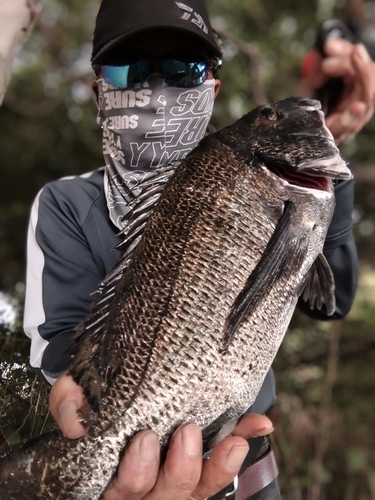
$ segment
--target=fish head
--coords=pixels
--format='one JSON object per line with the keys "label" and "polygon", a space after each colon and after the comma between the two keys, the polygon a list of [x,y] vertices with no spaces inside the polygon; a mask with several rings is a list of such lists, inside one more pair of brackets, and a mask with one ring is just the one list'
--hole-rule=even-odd
{"label": "fish head", "polygon": [[[311,99],[294,97],[285,100],[259,107],[238,121],[228,135],[231,146],[256,175],[258,190],[262,195],[261,204],[269,206],[276,228],[265,252],[268,261],[272,263],[282,260],[279,270],[281,275],[287,269],[290,275],[303,276],[302,283],[314,283],[313,291],[307,299],[311,307],[320,307],[324,302],[328,314],[332,314],[335,310],[334,286],[332,273],[321,254],[329,226],[334,212],[335,204],[333,181],[350,180],[353,176],[341,156],[332,135],[325,123],[324,115],[319,102]],[[277,276],[277,272],[273,269],[270,275]],[[228,333],[226,339],[231,338]]]}
{"label": "fish head", "polygon": [[[237,137],[237,148],[240,141],[240,153],[243,158],[250,158],[254,156],[261,160],[268,168],[277,170],[277,174],[282,176],[282,171],[289,176],[293,174],[297,183],[298,174],[304,174],[311,178],[316,176],[315,183],[327,183],[327,178],[338,180],[352,179],[352,174],[341,157],[332,135],[326,125],[320,102],[315,100],[299,97],[293,97],[275,103],[258,107],[238,121],[234,131]],[[301,182],[302,186],[306,179],[302,178]],[[321,187],[327,190],[327,185]]]}

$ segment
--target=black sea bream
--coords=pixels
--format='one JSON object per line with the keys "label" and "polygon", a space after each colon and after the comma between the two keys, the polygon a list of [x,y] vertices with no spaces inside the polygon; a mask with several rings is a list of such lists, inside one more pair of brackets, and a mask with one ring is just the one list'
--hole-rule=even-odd
{"label": "black sea bream", "polygon": [[350,179],[351,174],[338,152],[317,101],[299,98],[291,98],[272,105],[259,107],[232,125],[205,137],[194,151],[176,167],[166,169],[152,179],[137,200],[124,233],[123,258],[99,287],[99,294],[91,315],[78,327],[77,340],[69,372],[83,389],[91,410],[88,414],[88,434],[75,442],[64,438],[58,431],[39,438],[4,456],[0,464],[0,494],[2,499],[94,500],[98,498],[115,473],[121,452],[137,431],[150,427],[157,433],[164,447],[177,425],[192,420],[201,426],[205,436],[219,430],[225,423],[242,415],[255,399],[280,345],[300,294],[314,307],[325,307],[329,315],[335,310],[333,277],[321,252],[335,204],[332,179]]}

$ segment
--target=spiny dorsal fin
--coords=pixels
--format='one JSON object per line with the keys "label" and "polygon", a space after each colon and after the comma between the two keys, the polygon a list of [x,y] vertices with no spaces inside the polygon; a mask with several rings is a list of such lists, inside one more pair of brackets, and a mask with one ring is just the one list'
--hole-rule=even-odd
{"label": "spiny dorsal fin", "polygon": [[180,162],[177,162],[155,170],[154,175],[150,176],[142,185],[142,192],[129,203],[130,211],[126,216],[126,221],[125,225],[119,234],[124,239],[115,247],[123,252],[121,256],[103,280],[99,283],[97,291],[92,294],[97,296],[93,303],[90,314],[79,326],[75,335],[75,339],[79,339],[82,336],[87,336],[96,337],[100,335],[105,325],[105,320],[109,313],[115,293],[115,288],[132,260],[135,250],[142,238],[147,221],[150,215],[154,209],[167,182],[171,178]]}

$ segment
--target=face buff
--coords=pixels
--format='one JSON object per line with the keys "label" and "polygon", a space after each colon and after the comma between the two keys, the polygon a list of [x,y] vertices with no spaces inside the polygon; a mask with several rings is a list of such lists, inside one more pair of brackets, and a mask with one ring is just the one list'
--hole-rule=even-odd
{"label": "face buff", "polygon": [[155,169],[183,159],[189,152],[193,150],[204,136],[212,113],[214,98],[214,80],[207,80],[197,87],[186,89],[168,86],[161,77],[151,77],[140,87],[132,89],[119,89],[108,84],[102,79],[98,80],[99,111],[98,122],[103,130],[103,153],[106,164],[104,182],[105,193],[111,220],[120,230],[123,226],[124,216],[129,212],[128,203],[142,190],[142,183],[147,180]]}

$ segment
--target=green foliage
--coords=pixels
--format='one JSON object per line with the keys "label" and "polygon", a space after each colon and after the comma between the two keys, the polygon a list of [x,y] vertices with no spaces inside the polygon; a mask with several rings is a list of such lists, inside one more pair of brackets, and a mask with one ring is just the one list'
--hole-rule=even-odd
{"label": "green foliage", "polygon": [[[208,3],[215,28],[232,34],[252,45],[259,55],[259,75],[269,101],[274,101],[294,94],[300,78],[300,67],[304,57],[313,45],[318,24],[317,6],[315,1],[299,2],[284,0],[277,2],[273,0],[260,1],[256,0],[248,1],[210,0]],[[251,91],[252,79],[254,75],[250,74],[248,58],[234,43],[223,39],[224,63],[220,75],[223,82],[214,117],[220,125],[233,121],[252,109],[256,104]],[[328,15],[336,15],[336,10],[332,9]]]}
{"label": "green foliage", "polygon": [[[328,323],[315,322],[297,313],[284,341],[274,364],[278,391],[278,402],[271,412],[271,418],[276,425],[274,438],[281,470],[280,480],[284,500],[324,498],[337,499],[369,499],[373,493],[375,462],[375,440],[372,430],[375,411],[375,402],[373,396],[375,389],[375,378],[372,368],[375,361],[373,328],[375,317],[373,302],[375,283],[372,271],[366,265],[361,271],[359,288],[352,311],[344,322]],[[339,356],[336,360],[329,348],[339,336]],[[336,371],[331,390],[327,367],[330,363]],[[313,485],[321,487],[321,496],[313,496]],[[325,450],[320,458],[318,451],[321,445]]]}
{"label": "green foliage", "polygon": [[1,341],[0,360],[0,450],[8,446],[30,438],[55,427],[55,424],[49,413],[48,402],[48,394],[49,390],[45,384],[38,380],[36,376],[32,371],[27,361],[29,348],[29,343],[25,337],[17,321],[12,325],[0,324],[0,337]]}

